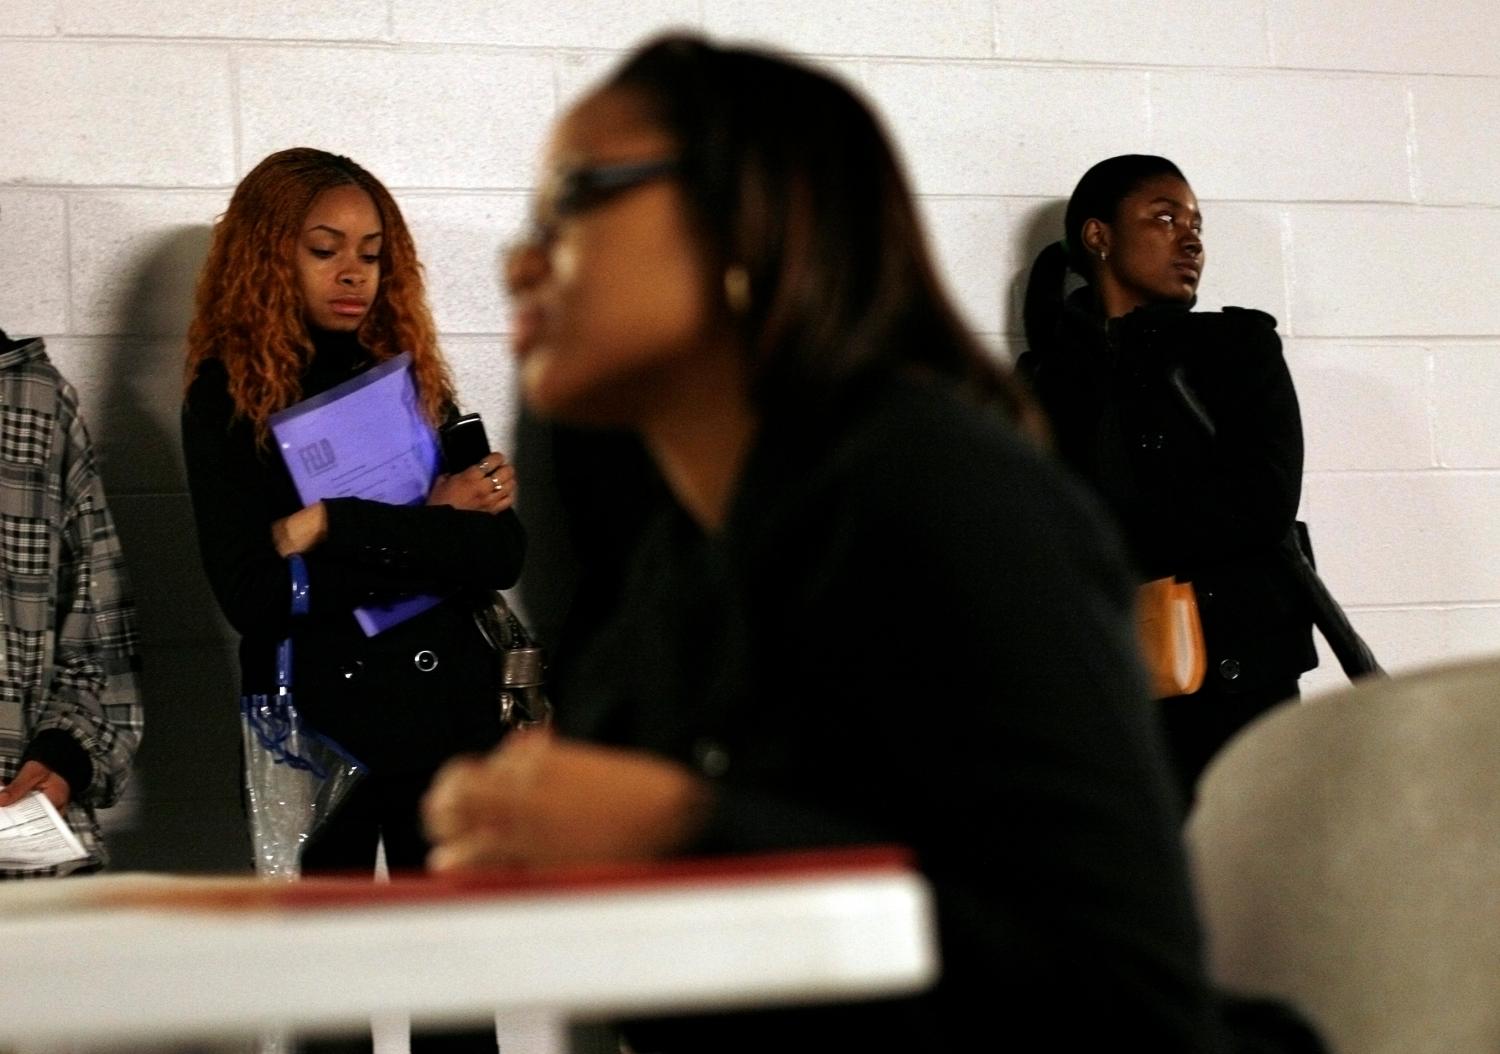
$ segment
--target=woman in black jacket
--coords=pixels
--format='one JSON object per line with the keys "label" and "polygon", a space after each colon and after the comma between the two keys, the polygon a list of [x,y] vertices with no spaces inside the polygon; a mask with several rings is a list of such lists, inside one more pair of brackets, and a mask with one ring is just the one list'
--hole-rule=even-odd
{"label": "woman in black jacket", "polygon": [[457,761],[436,780],[427,811],[437,868],[895,842],[911,846],[935,893],[944,972],[935,991],[904,1000],[633,1024],[629,1037],[638,1051],[966,1049],[977,1041],[1005,1049],[1215,1051],[1217,1038],[1168,791],[1131,652],[1128,579],[1088,497],[1062,477],[1024,432],[1025,401],[957,319],[928,259],[912,196],[876,119],[850,91],[822,73],[761,53],[675,37],[641,49],[557,126],[531,237],[508,260],[516,345],[528,406],[549,418],[636,432],[671,496],[639,542],[620,605],[574,663],[557,737],[522,736],[483,761]]}
{"label": "woman in black jacket", "polygon": [[[1297,400],[1270,315],[1231,307],[1220,313],[1191,313],[1204,263],[1202,220],[1196,197],[1178,168],[1165,158],[1128,154],[1103,161],[1086,172],[1068,204],[1063,241],[1046,248],[1033,266],[1026,297],[1025,323],[1029,349],[1017,363],[1049,415],[1058,451],[1102,496],[1116,515],[1143,581],[1172,575],[1195,585],[1208,653],[1208,673],[1199,692],[1162,701],[1160,710],[1179,782],[1186,799],[1213,754],[1240,728],[1273,704],[1297,696],[1297,676],[1317,663],[1302,595],[1278,550],[1292,527],[1300,496],[1303,441]],[[1083,284],[1066,293],[1073,275]]]}
{"label": "woman in black jacket", "polygon": [[[218,225],[199,283],[189,340],[183,444],[204,567],[219,605],[240,636],[243,691],[274,691],[276,644],[290,633],[294,641],[294,695],[305,720],[368,765],[369,775],[302,856],[304,870],[370,870],[381,835],[391,868],[421,867],[427,849],[415,814],[418,799],[437,766],[457,752],[487,749],[501,737],[492,655],[473,622],[471,588],[507,588],[519,575],[525,539],[512,511],[514,472],[497,451],[472,468],[437,479],[425,505],[399,506],[346,497],[304,506],[267,427],[270,414],[326,390],[401,351],[409,351],[423,416],[435,426],[454,414],[452,381],[438,348],[411,236],[392,197],[376,179],[349,159],[314,150],[293,149],[270,155],[244,178]],[[351,614],[357,606],[415,593],[441,594],[445,602],[374,636],[367,636]],[[288,555],[301,553],[310,578],[310,615],[291,620]]]}

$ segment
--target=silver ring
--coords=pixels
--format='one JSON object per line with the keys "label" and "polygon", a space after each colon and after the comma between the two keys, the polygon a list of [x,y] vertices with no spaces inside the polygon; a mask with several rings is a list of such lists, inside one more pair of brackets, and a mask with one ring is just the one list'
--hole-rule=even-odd
{"label": "silver ring", "polygon": [[497,493],[500,493],[504,491],[505,484],[498,480],[492,480],[493,485],[492,490]]}
{"label": "silver ring", "polygon": [[488,476],[490,472],[487,459],[485,459],[480,461],[477,466],[483,476]]}

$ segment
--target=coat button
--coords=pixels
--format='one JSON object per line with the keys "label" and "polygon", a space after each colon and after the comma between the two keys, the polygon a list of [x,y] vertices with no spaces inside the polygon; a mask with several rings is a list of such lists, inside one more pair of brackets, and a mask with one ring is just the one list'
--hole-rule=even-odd
{"label": "coat button", "polygon": [[436,669],[439,662],[438,657],[432,650],[424,649],[414,655],[414,664],[417,670],[424,673],[430,672]]}
{"label": "coat button", "polygon": [[1227,680],[1235,680],[1240,676],[1241,670],[1240,664],[1236,659],[1223,659],[1219,664],[1219,671],[1222,677]]}
{"label": "coat button", "polygon": [[706,777],[715,778],[723,776],[728,770],[730,763],[729,752],[719,743],[711,739],[701,739],[694,746],[693,751],[694,761],[697,767]]}
{"label": "coat button", "polygon": [[343,664],[340,668],[340,672],[343,678],[347,681],[351,681],[358,677],[363,671],[364,665],[362,660],[355,659]]}

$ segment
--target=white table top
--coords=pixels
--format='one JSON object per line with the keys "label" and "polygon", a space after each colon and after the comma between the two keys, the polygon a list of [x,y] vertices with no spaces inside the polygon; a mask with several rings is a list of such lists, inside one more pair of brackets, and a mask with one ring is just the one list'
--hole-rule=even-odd
{"label": "white table top", "polygon": [[362,1027],[371,1014],[398,1011],[460,1021],[512,1014],[521,1019],[645,1015],[698,1008],[871,997],[920,990],[935,979],[937,958],[930,896],[924,880],[901,864],[855,853],[820,857],[825,866],[788,866],[788,857],[709,866],[700,873],[681,864],[630,878],[441,892],[443,883],[413,880],[348,896],[349,882],[324,886],[334,903],[317,904],[320,882],[273,888],[247,880],[201,881],[122,876],[0,886],[0,944],[10,965],[0,983],[0,1043],[162,1039],[280,1028]]}

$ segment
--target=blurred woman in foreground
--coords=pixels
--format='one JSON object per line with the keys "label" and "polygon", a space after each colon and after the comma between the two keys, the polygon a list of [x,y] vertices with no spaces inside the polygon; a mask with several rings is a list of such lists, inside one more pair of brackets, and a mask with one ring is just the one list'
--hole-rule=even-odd
{"label": "blurred woman in foreground", "polygon": [[641,436],[676,501],[641,542],[619,616],[575,667],[576,692],[560,708],[561,737],[522,737],[486,759],[450,764],[427,797],[436,869],[898,842],[912,847],[937,896],[944,973],[935,990],[916,999],[650,1023],[627,1032],[636,1050],[815,1049],[959,1049],[975,1029],[1052,1049],[1103,1049],[1142,1039],[1154,1050],[1215,1050],[1213,1018],[1175,825],[1132,651],[1129,579],[1089,505],[1023,436],[1024,403],[961,325],[935,278],[909,192],[884,135],[863,103],[826,75],[759,53],[669,37],[638,52],[555,129],[532,234],[507,263],[525,398],[535,411],[570,423],[630,428]]}

